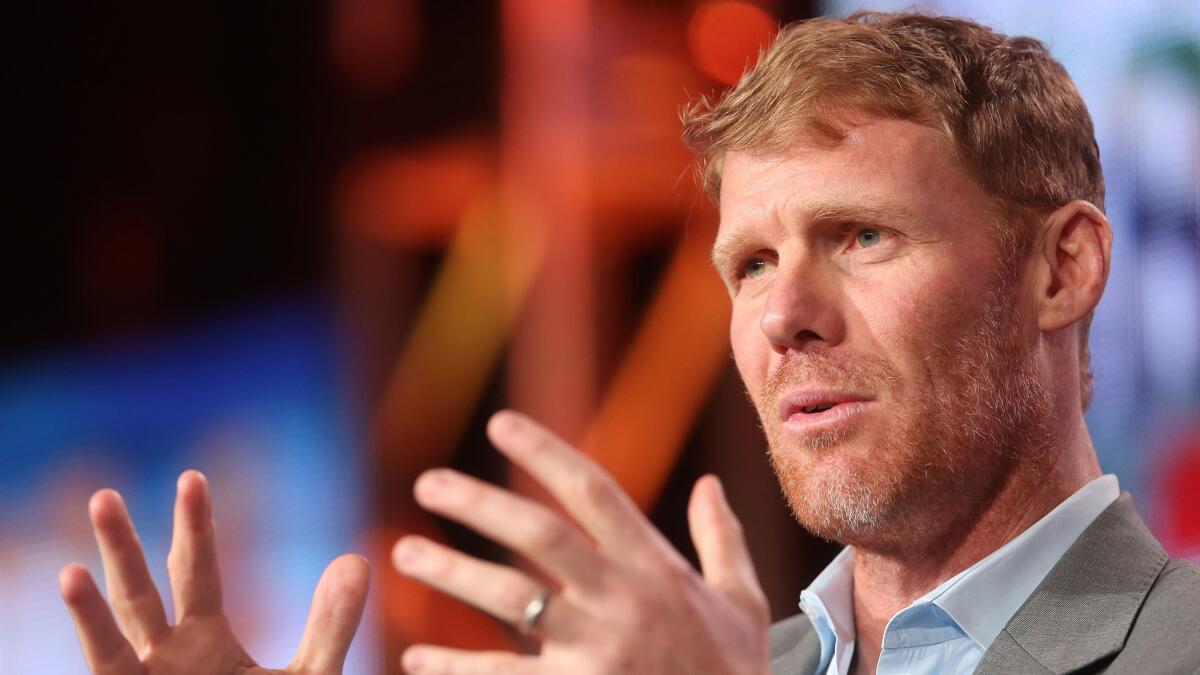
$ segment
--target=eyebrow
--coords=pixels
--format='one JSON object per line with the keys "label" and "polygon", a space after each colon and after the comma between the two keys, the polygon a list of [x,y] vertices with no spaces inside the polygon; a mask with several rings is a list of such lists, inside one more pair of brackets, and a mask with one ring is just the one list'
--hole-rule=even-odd
{"label": "eyebrow", "polygon": [[818,205],[804,211],[800,222],[854,222],[875,224],[900,223],[912,225],[927,225],[924,217],[902,206],[885,203],[859,203],[851,204],[836,202]]}
{"label": "eyebrow", "polygon": [[711,252],[711,264],[723,277],[726,272],[728,265],[738,251],[744,248],[751,239],[747,236],[739,232],[716,239]]}
{"label": "eyebrow", "polygon": [[[807,226],[818,223],[856,223],[885,225],[889,223],[900,223],[928,230],[929,224],[925,217],[903,207],[885,203],[861,203],[829,202],[806,207],[788,220]],[[738,252],[747,246],[753,239],[740,231],[723,236],[719,236],[712,247],[711,262],[718,272],[725,273],[728,265]]]}

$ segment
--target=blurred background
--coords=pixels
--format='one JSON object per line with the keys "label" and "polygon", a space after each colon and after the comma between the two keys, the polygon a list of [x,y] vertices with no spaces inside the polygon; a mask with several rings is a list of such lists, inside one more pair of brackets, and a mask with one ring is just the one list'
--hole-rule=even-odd
{"label": "blurred background", "polygon": [[[7,104],[14,183],[6,193],[0,360],[0,672],[85,673],[68,614],[57,596],[57,572],[72,560],[100,569],[85,511],[90,492],[111,485],[125,495],[159,585],[163,589],[175,477],[187,466],[205,470],[213,487],[227,606],[235,629],[260,663],[282,666],[297,646],[312,589],[324,565],[342,551],[358,551],[374,561],[372,593],[347,673],[396,673],[400,650],[416,640],[470,647],[521,648],[513,633],[490,619],[392,573],[387,551],[401,533],[420,532],[496,560],[505,553],[462,529],[422,515],[411,500],[411,482],[424,468],[448,464],[536,496],[528,478],[509,469],[484,440],[483,425],[491,411],[508,406],[531,413],[604,463],[676,545],[694,559],[684,520],[689,485],[706,471],[719,473],[744,523],[776,618],[795,612],[797,594],[838,550],[793,526],[765,460],[765,446],[728,355],[726,294],[706,262],[717,214],[696,188],[679,134],[678,108],[733,83],[780,22],[861,8],[902,9],[909,3],[658,0],[504,0],[498,3],[409,0],[84,5],[53,0],[37,3],[13,40],[15,83]],[[1172,554],[1200,559],[1200,7],[1192,2],[976,2],[924,4],[1047,41],[1077,81],[1095,118],[1116,234],[1112,277],[1092,332],[1097,395],[1088,419],[1105,469],[1116,473]]]}

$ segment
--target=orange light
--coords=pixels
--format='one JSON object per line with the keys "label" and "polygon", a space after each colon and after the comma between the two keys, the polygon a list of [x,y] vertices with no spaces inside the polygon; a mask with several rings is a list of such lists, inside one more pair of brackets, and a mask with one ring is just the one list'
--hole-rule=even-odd
{"label": "orange light", "polygon": [[414,328],[390,376],[375,421],[375,443],[386,451],[385,461],[397,475],[412,476],[429,467],[447,463],[482,396],[545,256],[545,237],[529,229],[516,239],[501,218],[502,208],[490,200],[477,201],[463,217],[436,278],[417,317]]}
{"label": "orange light", "polygon": [[494,151],[492,144],[482,138],[461,137],[441,140],[422,147],[399,150],[375,150],[353,159],[342,172],[335,193],[336,216],[340,224],[368,241],[411,249],[442,248],[450,241],[463,217],[466,207],[492,189],[495,182]]}
{"label": "orange light", "polygon": [[716,231],[715,213],[707,210],[696,215],[691,236],[682,240],[633,342],[604,397],[601,409],[589,430],[582,448],[600,462],[644,511],[650,512],[662,491],[728,355],[729,304],[721,286],[708,261],[708,245]]}
{"label": "orange light", "polygon": [[407,534],[419,534],[444,545],[447,539],[432,519],[421,511],[406,512],[401,526],[375,529],[364,534],[364,546],[374,560],[381,562],[372,565],[372,593],[381,600],[383,624],[389,638],[398,640],[402,646],[419,643],[434,643],[453,648],[477,650],[514,650],[517,646],[501,624],[479,610],[401,574],[390,564],[392,548],[401,537]]}
{"label": "orange light", "polygon": [[688,41],[693,60],[701,71],[710,78],[725,84],[734,84],[754,62],[760,49],[768,45],[778,30],[778,24],[775,18],[765,10],[748,2],[721,0],[704,3],[694,13],[688,26]]}

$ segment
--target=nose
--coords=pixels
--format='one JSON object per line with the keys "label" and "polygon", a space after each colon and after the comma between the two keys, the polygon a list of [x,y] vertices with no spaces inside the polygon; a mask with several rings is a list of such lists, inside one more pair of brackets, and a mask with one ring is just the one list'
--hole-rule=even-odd
{"label": "nose", "polygon": [[761,329],[775,351],[781,355],[791,351],[834,346],[845,338],[845,324],[842,312],[841,292],[834,276],[837,272],[822,270],[819,262],[797,261],[787,267],[780,265],[771,283],[760,322]]}

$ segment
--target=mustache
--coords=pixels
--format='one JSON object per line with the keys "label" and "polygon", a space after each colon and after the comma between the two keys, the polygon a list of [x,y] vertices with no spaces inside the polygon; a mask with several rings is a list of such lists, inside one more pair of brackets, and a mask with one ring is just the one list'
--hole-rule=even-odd
{"label": "mustache", "polygon": [[855,353],[837,353],[827,350],[817,350],[802,352],[787,352],[769,375],[764,390],[762,403],[772,409],[781,396],[797,384],[810,383],[861,391],[878,393],[889,390],[899,381],[899,376],[894,367],[884,359],[871,354]]}

